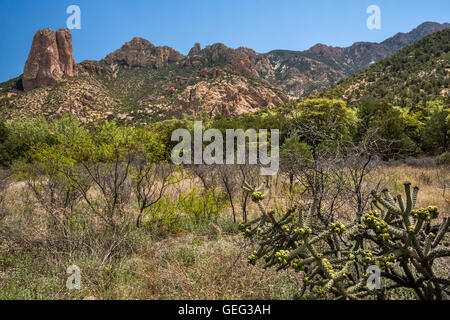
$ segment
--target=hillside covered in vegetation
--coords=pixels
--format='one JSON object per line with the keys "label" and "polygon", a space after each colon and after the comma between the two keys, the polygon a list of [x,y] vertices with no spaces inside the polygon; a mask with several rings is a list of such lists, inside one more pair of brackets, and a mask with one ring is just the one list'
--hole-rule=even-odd
{"label": "hillside covered in vegetation", "polygon": [[351,76],[331,88],[324,91],[321,95],[325,97],[342,98],[351,104],[365,97],[371,97],[383,100],[398,106],[407,107],[426,104],[426,102],[437,98],[449,96],[450,78],[450,28],[428,36],[403,49],[391,56],[371,66],[365,71]]}
{"label": "hillside covered in vegetation", "polygon": [[[55,31],[44,29],[37,32],[30,51],[23,75],[0,84],[0,116],[6,120],[43,116],[49,119],[57,118],[68,111],[85,123],[101,119],[129,120],[134,123],[147,123],[175,117],[182,117],[183,113],[194,115],[204,112],[212,116],[220,115],[230,117],[256,111],[265,108],[285,104],[296,98],[318,93],[354,73],[365,69],[419,39],[449,27],[445,24],[426,22],[406,34],[400,33],[381,43],[358,42],[347,48],[334,47],[318,44],[306,51],[274,50],[268,53],[258,53],[247,47],[233,49],[219,43],[202,47],[196,43],[186,56],[167,46],[156,46],[146,39],[136,37],[99,61],[87,60],[76,64],[73,58],[70,30],[66,29]],[[445,47],[430,46],[417,57],[408,58],[415,64],[424,62],[428,65],[423,76],[436,72],[435,80],[418,90],[421,84],[412,78],[404,93],[413,104],[425,95],[445,94],[436,90],[447,85],[445,72]],[[432,53],[429,57],[426,50],[442,50],[444,62],[437,61]],[[353,94],[337,90],[333,97],[354,99]],[[401,59],[393,64],[392,71],[405,70]],[[361,82],[365,85],[384,76],[375,75]],[[355,96],[364,95],[362,84],[355,91]],[[57,37],[67,39],[63,46],[58,46]],[[443,33],[441,45],[445,46],[446,37],[449,33]],[[389,94],[381,88],[378,95]],[[383,70],[385,66],[379,66],[377,70]],[[408,74],[401,74],[403,80]]]}

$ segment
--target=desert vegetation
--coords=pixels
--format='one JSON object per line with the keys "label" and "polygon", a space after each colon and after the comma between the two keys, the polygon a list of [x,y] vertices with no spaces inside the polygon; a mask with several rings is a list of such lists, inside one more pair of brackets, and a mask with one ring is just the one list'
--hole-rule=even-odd
{"label": "desert vegetation", "polygon": [[[0,154],[3,167],[0,178],[0,299],[11,299],[180,299],[448,299],[449,271],[448,225],[450,172],[448,161],[448,108],[438,101],[428,107],[431,117],[417,118],[380,101],[368,101],[356,111],[341,100],[305,99],[296,104],[233,118],[200,118],[209,128],[277,128],[281,129],[280,172],[274,177],[260,176],[257,165],[173,165],[170,160],[171,134],[177,128],[193,129],[193,117],[163,121],[145,126],[122,126],[113,121],[84,125],[70,115],[50,122],[42,119],[1,124]],[[377,264],[382,270],[383,285],[381,290],[368,290],[366,268]],[[78,265],[82,272],[82,289],[70,291],[65,287],[69,265]],[[436,126],[442,131],[426,129]]]}

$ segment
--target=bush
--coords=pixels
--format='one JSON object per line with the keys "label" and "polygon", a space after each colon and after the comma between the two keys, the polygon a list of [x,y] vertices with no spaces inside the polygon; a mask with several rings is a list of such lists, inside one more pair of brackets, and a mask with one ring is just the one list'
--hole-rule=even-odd
{"label": "bush", "polygon": [[437,165],[450,165],[450,152],[445,152],[440,155],[436,157],[435,161]]}
{"label": "bush", "polygon": [[58,141],[52,132],[51,127],[43,117],[35,120],[17,121],[1,125],[0,126],[0,147],[0,165],[7,166],[11,165],[16,160],[22,158],[27,158],[27,155],[33,146],[44,144],[50,145],[54,144]]}
{"label": "bush", "polygon": [[[316,224],[313,219],[317,212],[317,199],[306,213],[294,207],[283,214],[278,221],[275,212],[266,210],[262,202],[265,196],[261,189],[255,189],[246,184],[245,189],[252,194],[252,199],[260,208],[261,216],[252,222],[239,224],[245,237],[253,238],[260,245],[248,258],[249,263],[254,264],[262,257],[265,261],[263,268],[275,267],[279,270],[291,268],[303,274],[303,287],[297,296],[301,298],[312,298],[357,299],[376,297],[384,300],[395,288],[411,288],[419,299],[443,299],[449,292],[450,281],[435,274],[433,263],[437,258],[450,256],[449,244],[444,238],[449,229],[450,219],[445,216],[439,226],[430,224],[439,216],[439,209],[435,206],[413,210],[419,190],[416,186],[412,191],[410,183],[404,183],[406,203],[400,194],[395,200],[386,189],[380,195],[373,192],[373,210],[356,217],[349,225],[335,220],[328,225],[321,225],[319,220]],[[370,275],[375,270],[379,270],[380,276],[387,280],[383,288],[369,288]]]}
{"label": "bush", "polygon": [[186,194],[183,194],[179,197],[177,205],[178,210],[186,214],[188,218],[192,220],[195,223],[199,223],[211,221],[215,221],[219,216],[224,208],[227,206],[227,202],[224,200],[222,200],[226,198],[217,194],[216,195],[216,190],[212,188],[205,191],[199,196],[196,187],[195,187]]}
{"label": "bush", "polygon": [[171,203],[170,198],[166,197],[160,199],[152,206],[147,209],[145,213],[145,224],[149,229],[154,230],[165,233],[175,233],[180,230],[180,218],[178,214],[176,206]]}

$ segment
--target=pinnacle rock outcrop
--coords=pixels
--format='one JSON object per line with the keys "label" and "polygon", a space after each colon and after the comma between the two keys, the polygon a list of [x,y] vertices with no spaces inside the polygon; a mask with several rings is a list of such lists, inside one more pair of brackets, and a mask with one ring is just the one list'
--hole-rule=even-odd
{"label": "pinnacle rock outcrop", "polygon": [[72,38],[69,29],[63,28],[57,31],[49,29],[38,30],[35,34],[30,52],[24,68],[23,79],[23,88],[26,91],[36,88],[53,85],[61,81],[64,75],[71,76],[77,75],[77,66],[74,60],[72,46]]}

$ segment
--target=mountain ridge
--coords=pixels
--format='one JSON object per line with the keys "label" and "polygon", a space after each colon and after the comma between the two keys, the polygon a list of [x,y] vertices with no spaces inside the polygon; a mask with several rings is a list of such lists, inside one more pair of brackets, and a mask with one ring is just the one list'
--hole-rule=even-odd
{"label": "mountain ridge", "polygon": [[232,116],[288,102],[295,98],[319,92],[386,57],[398,47],[410,42],[426,33],[448,28],[450,24],[425,22],[407,34],[399,33],[381,43],[357,42],[346,48],[334,47],[318,44],[305,51],[274,50],[264,54],[247,47],[230,48],[219,42],[202,48],[197,42],[186,56],[167,46],[156,46],[146,39],[135,37],[99,61],[87,60],[77,64],[77,76],[63,75],[55,84],[23,92],[21,76],[0,84],[0,113],[7,118],[43,115],[47,117],[58,117],[65,112],[70,112],[87,122],[97,118],[113,118],[134,121],[155,121],[169,117],[179,117],[184,113],[192,114],[205,112],[211,116],[219,115]]}
{"label": "mountain ridge", "polygon": [[332,87],[321,92],[320,96],[331,98],[340,98],[349,103],[355,103],[364,98],[369,97],[379,99],[403,107],[411,107],[418,104],[424,104],[427,100],[450,95],[450,30],[448,28],[429,35],[398,51],[391,56],[371,66],[366,70],[352,75]]}

